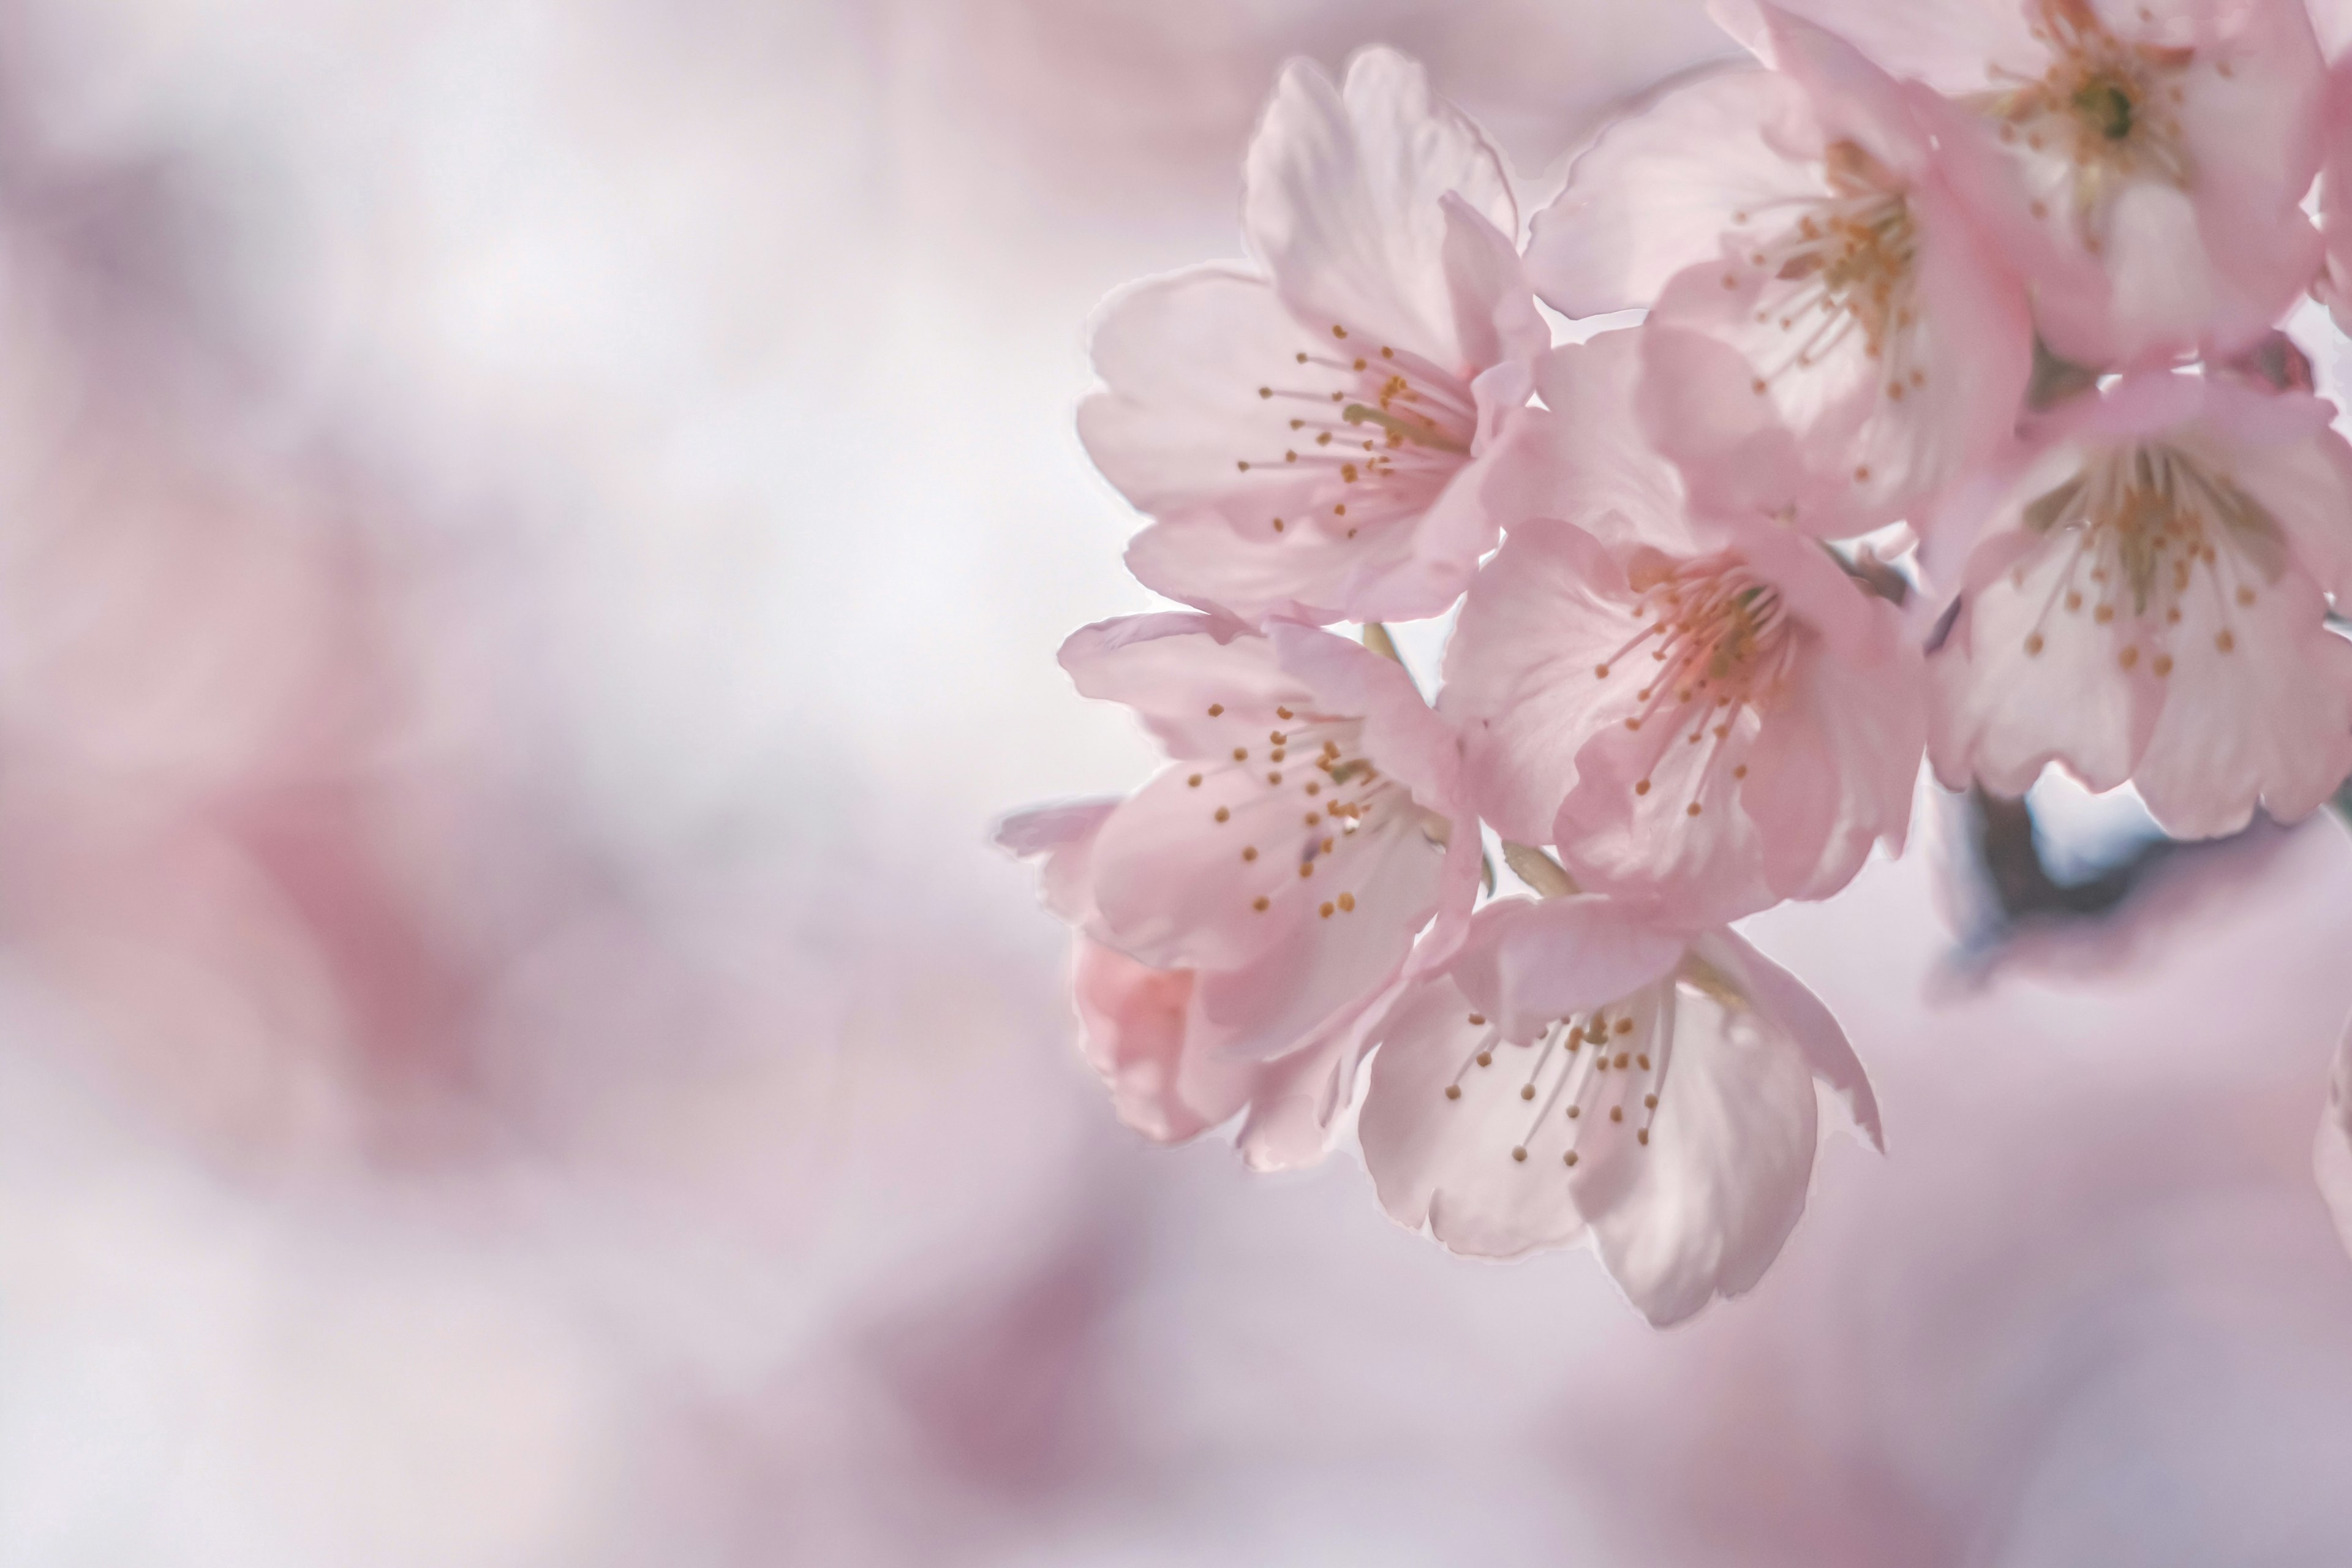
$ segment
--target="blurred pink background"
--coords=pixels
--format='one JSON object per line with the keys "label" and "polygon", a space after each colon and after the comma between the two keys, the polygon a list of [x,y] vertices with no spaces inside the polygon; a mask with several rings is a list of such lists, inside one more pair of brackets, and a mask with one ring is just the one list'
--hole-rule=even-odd
{"label": "blurred pink background", "polygon": [[1068,1042],[1058,931],[984,834],[1003,809],[1139,782],[1150,753],[1127,720],[1071,695],[1051,654],[1076,624],[1145,605],[1118,561],[1131,521],[1072,436],[1087,312],[1128,277],[1234,251],[1238,157],[1280,61],[1395,42],[1492,128],[1537,199],[1609,107],[1723,49],[1695,3],[1210,0],[1181,6],[1045,0],[8,0],[0,6],[0,1564],[2345,1564],[2352,1539],[2352,1272],[2308,1175],[2326,1062],[2352,998],[2352,841],[2328,823],[2194,858],[2105,930],[1957,962],[1936,833],[1835,900],[1752,923],[1841,1013],[1881,1083],[1890,1155],[1832,1142],[1805,1223],[1755,1296],[1654,1335],[1581,1253],[1495,1268],[1454,1260],[1382,1218],[1351,1152],[1304,1177],[1252,1180],[1223,1146],[1156,1151],[1120,1129]]}

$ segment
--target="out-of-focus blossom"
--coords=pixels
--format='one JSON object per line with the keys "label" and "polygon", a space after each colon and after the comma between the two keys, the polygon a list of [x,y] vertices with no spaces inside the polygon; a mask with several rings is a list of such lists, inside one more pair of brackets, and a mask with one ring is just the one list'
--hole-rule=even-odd
{"label": "out-of-focus blossom", "polygon": [[1894,606],[1864,590],[1812,539],[1766,521],[1720,521],[1691,510],[1675,469],[1643,444],[1630,405],[1643,333],[1628,331],[1555,352],[1539,372],[1547,414],[1529,422],[1503,478],[1527,487],[1523,522],[1473,585],[1446,658],[1445,710],[1464,725],[1472,791],[1482,815],[1508,839],[1554,843],[1579,881],[1695,929],[1753,912],[1782,898],[1824,898],[1850,880],[1877,839],[1899,846],[1906,827],[1925,733],[1918,667]]}
{"label": "out-of-focus blossom", "polygon": [[2352,57],[2338,59],[2327,73],[2323,125],[2323,160],[2319,187],[2319,209],[2325,244],[2325,266],[2313,292],[2326,305],[2338,331],[2352,331]]}
{"label": "out-of-focus blossom", "polygon": [[2325,1112],[2315,1152],[2315,1167],[2321,1192],[2330,1207],[2347,1249],[2352,1249],[2352,1027],[2348,1027],[2336,1059]]}
{"label": "out-of-focus blossom", "polygon": [[1701,79],[1613,126],[1576,163],[1563,195],[1535,220],[1528,268],[1546,300],[1574,316],[1650,305],[1643,405],[1651,438],[1681,465],[1696,499],[1711,508],[1785,515],[1812,532],[1851,534],[1911,513],[2007,437],[2030,372],[2032,329],[2021,286],[1949,190],[1929,134],[1941,101],[1901,89],[1840,38],[1768,6],[1750,41],[1778,70],[1730,70]]}
{"label": "out-of-focus blossom", "polygon": [[1432,97],[1421,67],[1389,50],[1358,55],[1340,90],[1305,62],[1287,68],[1248,153],[1244,231],[1265,273],[1213,265],[1145,281],[1114,298],[1093,331],[1094,364],[1107,385],[1080,408],[1079,428],[1091,457],[1129,500],[1157,520],[1130,545],[1129,563],[1146,584],[1177,598],[1255,620],[1275,612],[1313,621],[1427,617],[1455,599],[1497,531],[1478,498],[1478,483],[1502,425],[1528,398],[1530,360],[1549,342],[1517,260],[1516,207],[1498,156],[1469,120]]}
{"label": "out-of-focus blossom", "polygon": [[1126,1120],[1154,1137],[1185,1138],[1251,1103],[1242,1147],[1255,1164],[1284,1165],[1310,1162],[1346,1093],[1377,1005],[1417,968],[1442,962],[1459,940],[1478,875],[1477,842],[1458,805],[1459,747],[1452,729],[1424,705],[1402,666],[1328,633],[1286,623],[1263,636],[1213,616],[1173,613],[1101,623],[1072,636],[1062,658],[1084,693],[1132,705],[1172,759],[1159,777],[1124,803],[1045,808],[1010,819],[999,838],[1021,854],[1044,854],[1046,902],[1082,935],[1074,977],[1092,1059],[1112,1082]]}
{"label": "out-of-focus blossom", "polygon": [[2095,791],[2132,780],[2156,819],[2174,834],[2207,837],[2242,826],[2259,802],[2282,821],[2306,816],[2352,771],[2352,647],[2326,627],[2327,596],[2352,588],[2352,449],[2328,427],[2334,409],[2307,395],[2261,392],[2223,378],[2153,374],[2063,406],[2042,422],[2033,452],[2000,493],[1969,563],[1957,616],[1929,662],[1937,702],[1931,753],[1944,783],[1957,789],[1973,778],[2000,795],[2020,795],[2054,759]]}
{"label": "out-of-focus blossom", "polygon": [[1777,1255],[1803,1207],[1817,1144],[1816,1079],[1838,1095],[1874,1146],[1882,1141],[1873,1091],[1834,1018],[1802,985],[1727,930],[1692,938],[1650,924],[1608,899],[1584,895],[1494,903],[1480,912],[1452,970],[1423,981],[1383,1028],[1360,1126],[1367,1163],[1389,1213],[1460,1253],[1504,1258],[1572,1241],[1588,1228],[1607,1270],[1654,1324],[1681,1321],[1715,1298],[1749,1289]]}
{"label": "out-of-focus blossom", "polygon": [[1981,132],[1954,162],[1957,185],[2030,278],[2041,334],[2058,353],[2084,363],[2130,365],[2208,350],[2226,355],[2258,338],[2312,281],[2321,264],[2320,238],[2300,205],[2318,168],[2324,63],[2302,0],[2168,0],[2160,6],[2119,0],[1945,0],[1894,7],[1865,0],[1794,0],[1793,7],[1852,39],[1895,75],[1918,79],[1975,111]]}

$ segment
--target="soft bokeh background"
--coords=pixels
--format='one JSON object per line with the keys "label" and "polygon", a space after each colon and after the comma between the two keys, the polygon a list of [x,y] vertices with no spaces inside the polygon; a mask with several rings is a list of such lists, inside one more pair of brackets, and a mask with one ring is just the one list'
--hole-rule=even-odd
{"label": "soft bokeh background", "polygon": [[1087,311],[1125,278],[1234,251],[1237,159],[1279,62],[1393,41],[1492,127],[1536,196],[1609,107],[1721,48],[1695,5],[1657,0],[1200,0],[1182,5],[1045,0],[7,0],[0,5],[0,1564],[2343,1564],[2352,1543],[2352,1275],[2307,1173],[2326,1059],[2352,997],[2352,841],[2326,823],[2177,860],[2107,923],[1963,954],[1958,816],[1936,801],[1914,856],[1753,931],[1837,1006],[1880,1079],[1891,1154],[1831,1144],[1806,1223],[1755,1296],[1653,1335],[1581,1254],[1494,1268],[1454,1260],[1384,1220],[1351,1153],[1304,1176],[1252,1180],[1219,1144],[1159,1152],[1120,1131],[1067,1042],[1058,932],[983,836],[1003,808],[1131,785],[1150,759],[1129,722],[1069,695],[1051,652],[1075,624],[1144,605],[1118,561],[1130,521],[1071,435]]}

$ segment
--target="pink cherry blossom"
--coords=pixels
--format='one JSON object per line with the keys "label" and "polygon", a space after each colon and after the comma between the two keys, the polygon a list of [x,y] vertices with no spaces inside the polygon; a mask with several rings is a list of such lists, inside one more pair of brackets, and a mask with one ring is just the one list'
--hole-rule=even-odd
{"label": "pink cherry blossom", "polygon": [[1804,1205],[1818,1139],[1815,1082],[1833,1092],[1874,1147],[1883,1142],[1873,1090],[1832,1016],[1799,983],[1727,930],[1691,938],[1651,924],[1612,900],[1584,894],[1545,900],[1504,900],[1481,910],[1454,965],[1418,983],[1383,1026],[1359,1127],[1365,1156],[1386,1211],[1458,1253],[1508,1258],[1591,1236],[1604,1266],[1638,1309],[1661,1326],[1752,1287],[1777,1255]]}
{"label": "pink cherry blossom", "polygon": [[1262,635],[1214,616],[1171,613],[1101,623],[1072,636],[1061,656],[1084,692],[1130,703],[1169,752],[1171,765],[1128,801],[1046,808],[1009,820],[999,839],[1019,853],[1043,855],[1045,901],[1082,933],[1073,975],[1090,1058],[1112,1083],[1125,1119],[1154,1137],[1186,1137],[1248,1106],[1243,1145],[1255,1163],[1293,1164],[1313,1158],[1352,1080],[1364,1034],[1384,999],[1458,942],[1479,874],[1477,842],[1458,808],[1458,746],[1451,729],[1422,702],[1402,668],[1325,631],[1283,624]]}
{"label": "pink cherry blossom", "polygon": [[1107,1085],[1120,1121],[1156,1142],[1181,1142],[1241,1115],[1235,1142],[1250,1163],[1261,1169],[1290,1168],[1314,1163],[1327,1151],[1327,1132],[1353,1070],[1352,1042],[1336,1036],[1275,1063],[1236,1059],[1224,1048],[1234,1033],[1204,1016],[1201,975],[1192,969],[1154,970],[1087,933],[1097,923],[1092,901],[1092,853],[1095,836],[1118,802],[1100,801],[1041,808],[1007,818],[998,841],[1016,853],[1042,858],[1042,897],[1049,909],[1075,926],[1070,983],[1083,1055]]}
{"label": "pink cherry blossom", "polygon": [[2328,597],[2352,588],[2352,448],[2329,428],[2332,407],[2305,394],[2263,390],[2238,379],[2156,373],[2126,379],[2105,395],[2065,405],[2041,423],[2032,449],[1996,497],[1948,635],[1929,660],[1936,708],[1930,751],[1938,776],[1955,788],[1974,778],[1999,794],[2020,795],[2055,760],[2096,791],[2133,781],[2157,821],[2179,837],[2211,837],[2244,826],[2258,802],[2282,821],[2307,815],[2352,771],[2352,647],[2326,626]]}
{"label": "pink cherry blossom", "polygon": [[1673,466],[1644,447],[1629,406],[1642,335],[1629,331],[1556,352],[1538,370],[1547,415],[1528,424],[1501,478],[1528,514],[1471,588],[1447,655],[1444,709],[1465,728],[1472,800],[1506,839],[1554,843],[1579,881],[1695,930],[1755,911],[1784,898],[1824,898],[1847,883],[1877,839],[1901,845],[1926,736],[1919,666],[1895,607],[1861,588],[1817,542],[1766,521],[1717,521],[1692,512]]}
{"label": "pink cherry blossom", "polygon": [[2083,363],[2132,365],[2206,350],[2226,356],[2261,335],[2312,281],[2320,265],[2320,238],[2300,206],[2318,166],[2324,61],[2301,0],[1931,0],[1898,6],[1872,0],[1790,0],[1790,6],[1851,39],[1892,73],[1924,82],[1974,113],[1981,133],[1954,142],[1957,183],[2031,279],[2040,331],[2058,353]]}
{"label": "pink cherry blossom", "polygon": [[1549,343],[1516,254],[1517,212],[1499,158],[1469,120],[1431,96],[1421,67],[1391,51],[1373,48],[1356,57],[1341,91],[1304,61],[1286,69],[1248,153],[1244,225],[1264,273],[1214,265],[1143,281],[1112,299],[1093,331],[1094,363],[1106,385],[1080,408],[1079,431],[1097,465],[1132,503],[1156,520],[1130,545],[1129,564],[1147,585],[1179,599],[1255,621],[1273,613],[1307,621],[1421,617],[1439,613],[1457,596],[1496,531],[1476,496],[1483,458],[1529,392],[1529,360]]}
{"label": "pink cherry blossom", "polygon": [[1681,465],[1697,500],[1716,509],[1780,513],[1826,536],[1855,533],[1907,514],[1993,450],[2008,434],[2030,373],[2032,328],[2022,287],[1948,187],[1930,132],[1951,111],[1929,95],[1900,88],[1840,38],[1767,6],[1750,41],[1779,70],[1726,70],[1680,89],[1611,129],[1576,163],[1563,194],[1536,219],[1527,266],[1543,298],[1572,316],[1651,305],[1643,405],[1653,440]]}

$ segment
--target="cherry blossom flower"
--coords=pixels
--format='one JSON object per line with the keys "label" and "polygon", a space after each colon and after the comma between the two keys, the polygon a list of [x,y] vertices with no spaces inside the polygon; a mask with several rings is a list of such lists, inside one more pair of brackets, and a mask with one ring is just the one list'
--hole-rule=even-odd
{"label": "cherry blossom flower", "polygon": [[1528,424],[1500,477],[1528,514],[1471,588],[1447,655],[1443,708],[1464,727],[1472,800],[1506,839],[1554,844],[1579,881],[1695,930],[1755,911],[1782,898],[1824,898],[1847,883],[1879,838],[1898,847],[1906,831],[1926,731],[1919,668],[1894,606],[1860,588],[1822,544],[1768,521],[1718,521],[1692,512],[1674,467],[1643,446],[1630,408],[1642,333],[1627,331],[1556,352],[1538,372],[1548,415]]}
{"label": "cherry blossom flower", "polygon": [[1353,1063],[1347,1041],[1335,1036],[1276,1063],[1234,1059],[1223,1048],[1234,1033],[1208,1017],[1200,1005],[1204,993],[1197,971],[1152,969],[1086,933],[1097,921],[1092,900],[1092,851],[1095,836],[1118,802],[1094,801],[1016,814],[1001,826],[998,841],[1019,855],[1041,857],[1044,902],[1076,928],[1071,962],[1071,990],[1083,1056],[1108,1087],[1120,1121],[1157,1142],[1181,1142],[1241,1115],[1235,1142],[1250,1163],[1260,1169],[1294,1168],[1320,1159]]}
{"label": "cherry blossom flower", "polygon": [[1147,585],[1178,599],[1254,621],[1274,613],[1302,620],[1414,618],[1438,614],[1456,597],[1496,533],[1476,494],[1485,456],[1529,391],[1529,363],[1550,341],[1517,262],[1516,209],[1499,158],[1470,121],[1431,96],[1421,67],[1391,50],[1370,49],[1356,57],[1341,91],[1304,61],[1286,69],[1247,156],[1244,226],[1265,273],[1212,265],[1144,281],[1113,298],[1093,331],[1094,363],[1106,385],[1080,407],[1079,432],[1097,465],[1132,503],[1156,519],[1129,546],[1129,565]]}
{"label": "cherry blossom flower", "polygon": [[2105,394],[2063,405],[2041,422],[2032,451],[1997,495],[1947,635],[1929,660],[1936,708],[1930,751],[1938,776],[1956,788],[1974,778],[1997,794],[2019,795],[2055,760],[2095,791],[2133,781],[2158,823],[2178,837],[2213,837],[2244,826],[2258,802],[2283,822],[2307,815],[2352,771],[2352,647],[2326,626],[2328,597],[2352,588],[2352,449],[2330,429],[2331,405],[2302,393],[2264,391],[2235,379],[2158,373],[2127,378]]}
{"label": "cherry blossom flower", "polygon": [[2031,279],[2040,331],[2057,353],[2084,364],[2132,366],[2204,350],[2226,356],[2260,336],[2313,280],[2321,262],[2320,238],[2300,205],[2318,168],[2324,62],[2302,0],[2167,0],[2159,5],[2066,0],[1938,0],[1894,7],[1871,0],[1790,0],[1792,8],[1844,35],[1896,76],[1918,79],[1974,112],[1983,131],[1954,163],[1956,181]]}
{"label": "cherry blossom flower", "polygon": [[1386,1211],[1458,1253],[1505,1258],[1591,1237],[1606,1268],[1637,1308],[1661,1326],[1752,1288],[1779,1252],[1804,1205],[1819,1135],[1815,1082],[1833,1092],[1873,1147],[1884,1146],[1877,1110],[1865,1074],[1832,1015],[1803,985],[1727,930],[1691,937],[1654,925],[1607,898],[1574,894],[1543,900],[1502,900],[1481,910],[1454,963],[1418,983],[1383,1026],[1359,1125],[1365,1158]]}
{"label": "cherry blossom flower", "polygon": [[1480,870],[1475,832],[1457,832],[1458,746],[1451,729],[1423,703],[1402,667],[1328,633],[1286,623],[1262,635],[1214,616],[1172,613],[1104,622],[1073,635],[1061,656],[1084,693],[1132,704],[1172,759],[1154,780],[1124,802],[1045,808],[1008,820],[999,840],[1021,854],[1044,854],[1046,903],[1080,932],[1074,986],[1092,1061],[1113,1084],[1123,1118],[1155,1138],[1187,1137],[1248,1105],[1244,1151],[1260,1165],[1298,1164],[1320,1153],[1322,1133],[1349,1092],[1365,1034],[1385,998],[1458,944]]}
{"label": "cherry blossom flower", "polygon": [[2032,327],[2022,287],[1948,186],[1930,133],[1951,111],[1930,95],[1904,90],[1844,42],[1774,7],[1763,8],[1748,41],[1779,70],[1732,69],[1698,79],[1611,128],[1575,164],[1563,194],[1534,221],[1528,271],[1547,301],[1577,317],[1650,304],[1643,405],[1653,441],[1681,465],[1696,498],[1713,509],[1780,513],[1825,536],[1853,534],[1909,514],[2007,437],[2032,367]]}

